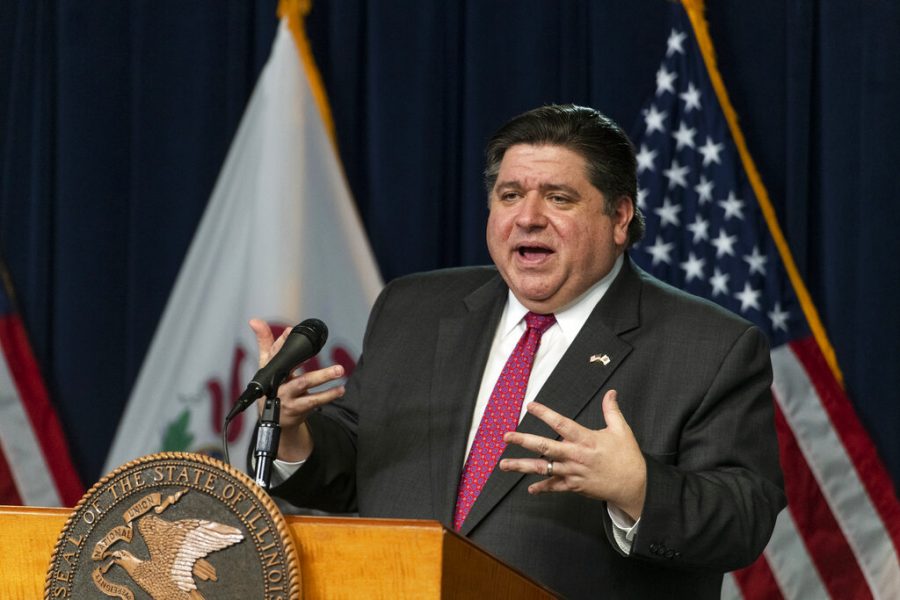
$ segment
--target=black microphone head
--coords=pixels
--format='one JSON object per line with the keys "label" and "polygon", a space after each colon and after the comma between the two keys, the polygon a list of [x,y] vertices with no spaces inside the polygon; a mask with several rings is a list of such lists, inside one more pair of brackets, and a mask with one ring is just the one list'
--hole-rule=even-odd
{"label": "black microphone head", "polygon": [[294,367],[317,354],[323,347],[327,339],[327,327],[323,322],[317,319],[307,319],[292,329],[281,348],[262,369],[258,371],[254,379],[260,386],[266,396],[272,395]]}
{"label": "black microphone head", "polygon": [[318,353],[326,343],[328,336],[328,329],[324,322],[318,319],[311,318],[305,320],[293,328],[292,333],[300,333],[309,339],[313,346],[315,353]]}
{"label": "black microphone head", "polygon": [[279,351],[273,356],[265,366],[259,369],[226,418],[226,422],[230,421],[235,415],[244,410],[255,400],[263,396],[272,397],[294,367],[314,356],[321,350],[327,341],[328,333],[327,326],[320,320],[314,318],[305,320],[293,328]]}

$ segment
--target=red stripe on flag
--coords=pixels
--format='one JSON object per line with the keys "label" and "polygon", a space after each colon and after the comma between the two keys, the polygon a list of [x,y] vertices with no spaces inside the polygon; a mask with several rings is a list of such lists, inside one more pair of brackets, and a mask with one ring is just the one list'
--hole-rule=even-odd
{"label": "red stripe on flag", "polygon": [[83,487],[77,475],[69,453],[63,432],[54,408],[51,404],[20,320],[15,315],[0,317],[0,344],[19,393],[19,397],[31,424],[35,437],[40,445],[44,457],[44,461],[57,487],[57,491],[64,506],[74,506],[83,494]]}
{"label": "red stripe on flag", "polygon": [[883,464],[872,441],[859,419],[847,395],[835,379],[815,341],[812,337],[790,342],[790,347],[810,377],[821,403],[828,415],[832,426],[841,440],[873,505],[880,516],[896,551],[900,549],[900,504],[894,490],[891,478]]}
{"label": "red stripe on flag", "polygon": [[853,598],[857,599],[872,598],[868,584],[854,554],[831,511],[817,481],[800,449],[796,438],[780,408],[776,405],[775,423],[781,452],[781,463],[784,475],[788,507],[822,581],[832,598]]}
{"label": "red stripe on flag", "polygon": [[21,505],[22,501],[14,481],[10,467],[1,446],[0,448],[0,504],[13,505]]}
{"label": "red stripe on flag", "polygon": [[733,573],[734,578],[744,598],[750,600],[785,600],[765,555],[761,555],[752,565]]}

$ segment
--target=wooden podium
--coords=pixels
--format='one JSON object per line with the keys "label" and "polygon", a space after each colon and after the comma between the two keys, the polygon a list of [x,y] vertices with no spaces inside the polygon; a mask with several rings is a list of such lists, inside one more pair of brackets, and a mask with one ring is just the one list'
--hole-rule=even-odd
{"label": "wooden podium", "polygon": [[[554,598],[553,594],[491,556],[467,540],[431,521],[286,516],[300,557],[304,600],[324,598],[494,598],[525,599]],[[0,599],[27,600],[43,598],[44,581],[56,541],[71,511],[63,509],[0,506]]]}

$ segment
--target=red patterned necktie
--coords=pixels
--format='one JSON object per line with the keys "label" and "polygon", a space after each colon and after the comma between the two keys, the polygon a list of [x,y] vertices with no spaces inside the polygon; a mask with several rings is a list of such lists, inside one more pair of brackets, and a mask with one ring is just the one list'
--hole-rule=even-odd
{"label": "red patterned necktie", "polygon": [[503,441],[503,434],[516,429],[519,419],[532,366],[542,335],[555,321],[554,314],[542,315],[529,312],[525,317],[527,327],[506,363],[492,392],[476,434],[460,480],[454,519],[454,529],[459,530],[487,479],[497,463],[506,445]]}

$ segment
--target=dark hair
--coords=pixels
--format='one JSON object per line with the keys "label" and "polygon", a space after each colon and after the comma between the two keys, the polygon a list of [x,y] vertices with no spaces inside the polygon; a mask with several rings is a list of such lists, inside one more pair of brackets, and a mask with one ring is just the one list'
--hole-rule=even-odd
{"label": "dark hair", "polygon": [[644,218],[637,205],[637,182],[635,150],[628,137],[616,123],[598,111],[590,108],[570,104],[542,106],[515,117],[499,129],[490,140],[486,148],[486,166],[484,172],[484,181],[489,196],[494,187],[502,159],[509,148],[517,144],[562,146],[576,152],[584,158],[587,166],[587,178],[605,197],[607,214],[614,213],[617,200],[624,195],[631,200],[635,213],[628,230],[628,246],[632,245],[641,239],[644,233]]}

